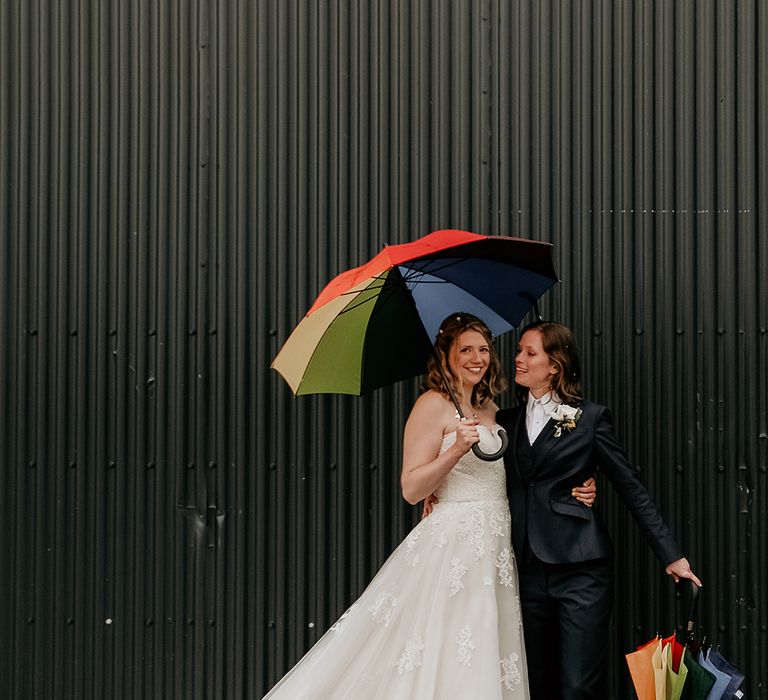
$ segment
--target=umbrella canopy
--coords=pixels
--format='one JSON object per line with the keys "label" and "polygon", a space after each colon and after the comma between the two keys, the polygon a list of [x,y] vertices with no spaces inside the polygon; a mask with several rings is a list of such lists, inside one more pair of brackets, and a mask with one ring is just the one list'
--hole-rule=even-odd
{"label": "umbrella canopy", "polygon": [[683,658],[680,659],[679,671],[675,671],[673,667],[673,650],[671,644],[665,647],[665,652],[667,657],[666,666],[667,681],[666,686],[667,693],[666,700],[680,700],[681,695],[686,682],[688,670]]}
{"label": "umbrella canopy", "polygon": [[706,700],[716,680],[715,676],[698,663],[691,652],[686,648],[684,654],[684,662],[688,670],[687,680],[681,696],[681,700]]}
{"label": "umbrella canopy", "polygon": [[552,262],[552,245],[512,237],[486,236],[458,230],[441,230],[408,244],[388,246],[366,264],[338,275],[324,289],[273,360],[272,367],[282,375],[296,395],[316,393],[360,394],[424,372],[433,341],[442,320],[453,312],[467,312],[482,318],[495,336],[517,327],[538,298],[558,281]]}
{"label": "umbrella canopy", "polygon": [[653,661],[654,654],[661,648],[661,640],[657,637],[625,656],[638,700],[656,700],[656,685]]}

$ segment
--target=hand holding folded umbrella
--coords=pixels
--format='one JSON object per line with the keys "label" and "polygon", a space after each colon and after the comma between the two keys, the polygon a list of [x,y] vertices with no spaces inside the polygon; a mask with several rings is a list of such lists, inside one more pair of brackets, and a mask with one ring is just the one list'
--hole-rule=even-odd
{"label": "hand holding folded umbrella", "polygon": [[671,563],[666,567],[665,572],[674,578],[675,583],[679,583],[681,579],[687,579],[695,583],[695,584],[701,588],[702,584],[698,577],[694,574],[687,559],[685,558],[681,558]]}
{"label": "hand holding folded umbrella", "polygon": [[[638,700],[720,700],[724,698],[732,698],[744,682],[744,675],[723,659],[717,650],[708,649],[699,653],[698,657],[693,653],[698,647],[694,637],[695,622],[698,610],[699,587],[691,576],[690,580],[691,604],[686,627],[665,639],[657,637],[625,656]],[[682,587],[678,586],[677,597],[682,599]],[[677,575],[683,578],[680,568],[675,568]]]}

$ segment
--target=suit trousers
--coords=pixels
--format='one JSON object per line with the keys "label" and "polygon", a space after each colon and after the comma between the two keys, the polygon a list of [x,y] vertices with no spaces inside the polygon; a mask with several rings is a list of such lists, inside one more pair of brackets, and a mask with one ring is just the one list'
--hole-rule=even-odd
{"label": "suit trousers", "polygon": [[519,564],[519,583],[531,696],[531,700],[604,700],[607,696],[605,685],[606,655],[610,617],[613,603],[613,557],[572,564],[550,564],[542,562],[528,551]]}

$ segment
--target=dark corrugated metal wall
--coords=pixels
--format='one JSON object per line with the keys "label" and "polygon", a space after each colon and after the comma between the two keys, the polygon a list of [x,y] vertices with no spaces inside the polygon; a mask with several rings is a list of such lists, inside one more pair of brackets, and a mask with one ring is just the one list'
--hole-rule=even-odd
{"label": "dark corrugated metal wall", "polygon": [[[326,280],[391,244],[446,226],[553,241],[562,284],[545,298],[543,313],[571,324],[581,338],[590,395],[613,406],[622,438],[705,580],[700,625],[749,676],[749,697],[766,698],[768,660],[766,473],[768,458],[768,322],[766,210],[768,199],[768,6],[759,1],[678,3],[438,2],[146,2],[106,4],[9,0],[0,4],[0,368],[2,582],[0,695],[17,698],[253,698],[275,681],[354,599],[418,515],[398,497],[400,431],[417,389],[415,380],[365,397],[295,398],[267,365]],[[671,588],[607,485],[601,482],[601,502],[617,542],[620,588],[610,643],[613,698],[629,695],[622,654],[673,620]],[[513,338],[500,343],[506,365],[511,367]]]}

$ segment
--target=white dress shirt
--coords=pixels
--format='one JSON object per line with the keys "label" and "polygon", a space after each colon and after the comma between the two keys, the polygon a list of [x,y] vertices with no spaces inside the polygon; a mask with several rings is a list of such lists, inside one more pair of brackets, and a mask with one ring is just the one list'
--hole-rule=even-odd
{"label": "white dress shirt", "polygon": [[535,398],[532,393],[529,393],[526,411],[526,426],[530,444],[533,444],[550,418],[550,413],[558,403],[556,396],[552,392],[548,392],[538,399]]}

